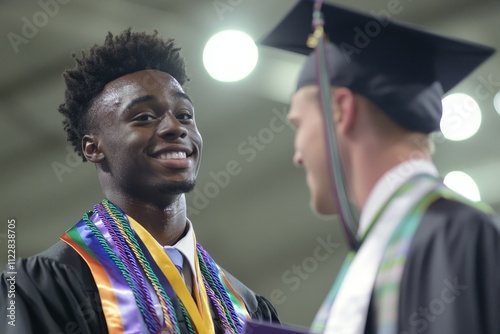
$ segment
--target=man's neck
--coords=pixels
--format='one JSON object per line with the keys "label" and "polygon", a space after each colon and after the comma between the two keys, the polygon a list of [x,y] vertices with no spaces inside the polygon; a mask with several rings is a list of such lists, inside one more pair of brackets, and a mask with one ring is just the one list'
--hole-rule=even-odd
{"label": "man's neck", "polygon": [[[356,203],[361,209],[365,206],[367,199],[377,182],[385,173],[401,163],[415,158],[415,149],[406,146],[394,145],[378,150],[372,150],[358,156],[358,163],[354,165],[359,167],[351,173],[351,177]],[[419,150],[418,158],[431,161],[430,156]]]}
{"label": "man's neck", "polygon": [[186,229],[186,206],[184,194],[173,196],[168,200],[160,204],[147,202],[139,200],[119,194],[106,193],[107,199],[117,206],[128,215],[132,217],[148,231],[159,244],[163,246],[168,245],[173,245],[183,236]]}

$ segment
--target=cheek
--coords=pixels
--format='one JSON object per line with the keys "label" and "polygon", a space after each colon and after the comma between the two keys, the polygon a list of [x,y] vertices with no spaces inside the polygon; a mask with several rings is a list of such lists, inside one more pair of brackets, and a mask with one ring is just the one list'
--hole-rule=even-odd
{"label": "cheek", "polygon": [[111,159],[116,160],[121,160],[126,158],[124,157],[129,157],[136,156],[143,148],[143,144],[144,140],[142,137],[141,133],[132,131],[123,131],[123,129],[119,131],[111,131],[106,135],[105,146],[105,152]]}
{"label": "cheek", "polygon": [[304,139],[304,142],[308,145],[305,149],[306,158],[308,166],[309,171],[313,174],[312,176],[317,184],[318,187],[321,187],[322,183],[327,182],[328,174],[328,167],[327,150],[325,140],[321,126],[316,126],[311,128]]}
{"label": "cheek", "polygon": [[316,156],[319,154],[324,154],[324,142],[323,129],[321,123],[317,122],[309,122],[303,125],[302,130],[298,139],[299,143],[298,143],[304,155],[305,154]]}
{"label": "cheek", "polygon": [[203,139],[201,135],[201,134],[195,126],[194,134],[193,139],[194,137],[194,140],[198,145],[200,149],[201,152],[203,144]]}
{"label": "cheek", "polygon": [[328,175],[327,156],[326,148],[324,143],[324,139],[320,136],[316,135],[314,139],[316,143],[315,145],[311,147],[310,152],[311,168],[313,168],[315,173],[315,177],[320,180],[323,180]]}
{"label": "cheek", "polygon": [[312,126],[313,125],[310,121],[306,121],[301,123],[299,128],[297,129],[295,141],[296,147],[300,151],[305,154],[310,150],[311,146],[315,145],[315,138],[314,130]]}

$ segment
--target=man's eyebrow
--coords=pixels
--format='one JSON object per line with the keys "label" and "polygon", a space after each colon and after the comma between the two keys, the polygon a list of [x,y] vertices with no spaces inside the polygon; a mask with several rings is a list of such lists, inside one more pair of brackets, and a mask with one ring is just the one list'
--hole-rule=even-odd
{"label": "man's eyebrow", "polygon": [[190,97],[186,94],[182,92],[178,91],[173,94],[175,98],[180,98],[188,100],[192,105],[193,103],[193,102]]}
{"label": "man's eyebrow", "polygon": [[[145,95],[134,99],[128,104],[124,110],[127,110],[133,107],[138,104],[145,102],[157,100],[157,97],[153,95]],[[192,104],[194,104],[193,103],[190,97],[186,94],[182,92],[178,91],[179,92],[174,92],[173,95],[175,98],[179,98],[187,100]]]}
{"label": "man's eyebrow", "polygon": [[149,101],[154,100],[156,100],[156,97],[153,95],[145,95],[134,99],[128,104],[124,110],[127,110],[133,107],[138,104]]}

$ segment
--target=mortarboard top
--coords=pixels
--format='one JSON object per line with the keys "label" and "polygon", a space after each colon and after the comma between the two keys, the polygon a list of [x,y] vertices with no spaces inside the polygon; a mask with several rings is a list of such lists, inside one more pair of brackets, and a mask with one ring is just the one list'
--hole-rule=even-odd
{"label": "mortarboard top", "polygon": [[[325,32],[329,42],[326,46],[326,59],[331,85],[345,86],[369,99],[397,123],[410,130],[427,133],[438,130],[442,112],[441,96],[451,89],[494,53],[493,48],[433,34],[416,28],[394,22],[387,15],[395,16],[386,9],[384,14],[380,13],[365,14],[326,3],[322,5]],[[312,50],[306,44],[309,35],[313,32],[312,23],[313,0],[300,0],[267,37],[262,40],[261,44],[306,55],[311,54]],[[303,86],[316,84],[316,63],[314,55],[310,55],[306,62],[299,79],[297,89]]]}

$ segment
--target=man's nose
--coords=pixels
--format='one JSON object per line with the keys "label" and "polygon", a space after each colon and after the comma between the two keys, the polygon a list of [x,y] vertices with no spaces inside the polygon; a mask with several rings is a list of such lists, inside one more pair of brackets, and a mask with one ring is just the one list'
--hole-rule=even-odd
{"label": "man's nose", "polygon": [[303,160],[302,156],[300,152],[296,150],[293,157],[293,162],[295,166],[300,167],[303,165]]}
{"label": "man's nose", "polygon": [[187,133],[187,129],[172,113],[168,112],[162,119],[158,127],[158,135],[163,138],[174,140],[178,138],[182,138],[186,137]]}

